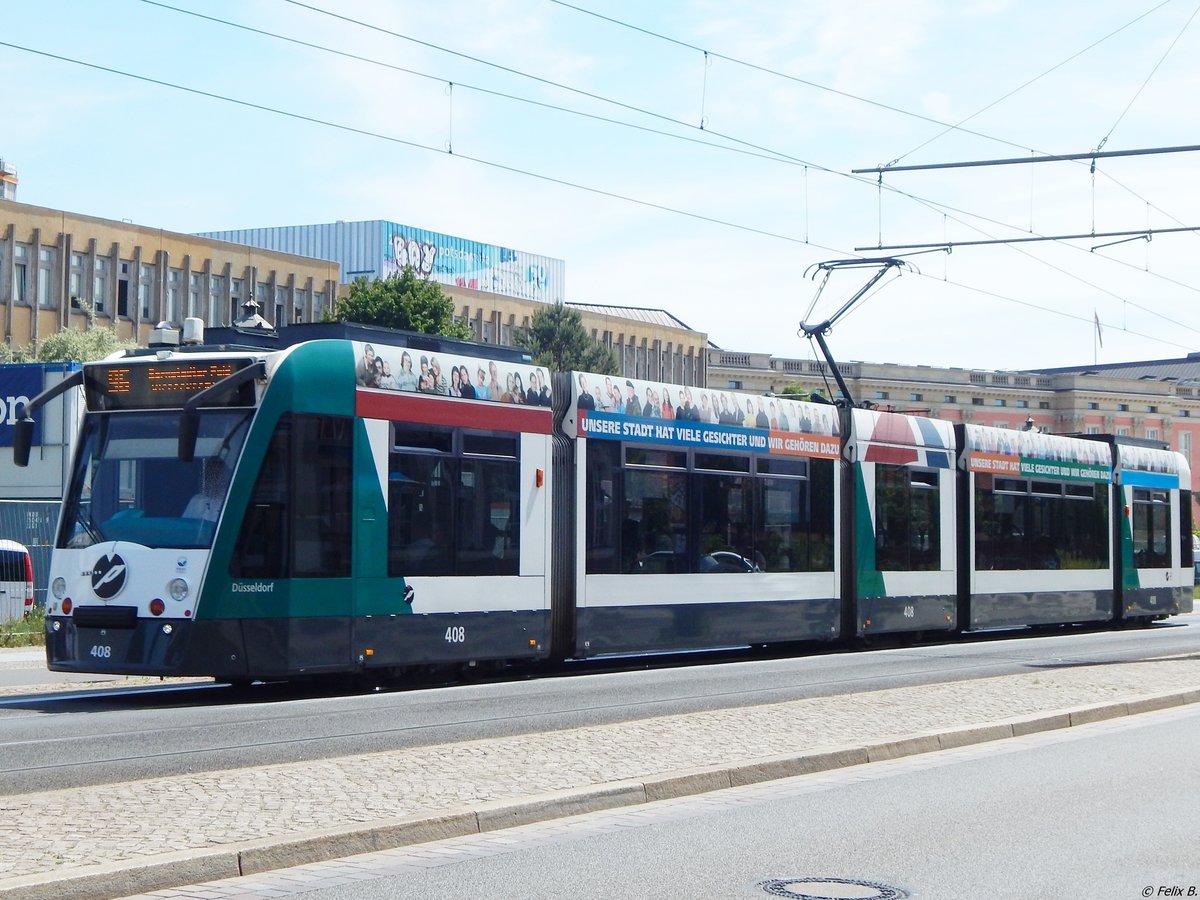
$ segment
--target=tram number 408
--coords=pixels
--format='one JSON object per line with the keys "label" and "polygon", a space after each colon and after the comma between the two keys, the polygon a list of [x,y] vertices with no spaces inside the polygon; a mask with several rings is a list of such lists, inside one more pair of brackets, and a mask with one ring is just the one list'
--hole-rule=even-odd
{"label": "tram number 408", "polygon": [[453,626],[446,629],[444,640],[448,643],[461,643],[465,642],[465,626]]}
{"label": "tram number 408", "polygon": [[88,654],[96,658],[106,659],[111,658],[112,652],[111,646],[103,645],[93,645]]}

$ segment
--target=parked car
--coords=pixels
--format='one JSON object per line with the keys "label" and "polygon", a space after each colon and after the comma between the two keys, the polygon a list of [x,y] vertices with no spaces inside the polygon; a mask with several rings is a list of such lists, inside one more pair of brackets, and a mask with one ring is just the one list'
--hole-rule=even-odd
{"label": "parked car", "polygon": [[34,600],[34,585],[32,561],[28,549],[20,543],[10,540],[0,540],[0,623],[18,620],[29,615],[33,608]]}

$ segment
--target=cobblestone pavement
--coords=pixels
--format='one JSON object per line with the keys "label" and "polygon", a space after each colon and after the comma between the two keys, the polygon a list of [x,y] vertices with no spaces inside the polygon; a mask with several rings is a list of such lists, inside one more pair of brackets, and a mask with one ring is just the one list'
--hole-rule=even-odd
{"label": "cobblestone pavement", "polygon": [[614,724],[265,767],[214,772],[0,798],[0,879],[43,872],[64,872],[75,867],[306,832],[598,784],[705,767],[740,764],[756,758],[893,739],[1099,703],[1112,703],[1168,691],[1200,688],[1200,657],[1176,657],[1127,664],[1051,669],[1036,673],[654,718]]}

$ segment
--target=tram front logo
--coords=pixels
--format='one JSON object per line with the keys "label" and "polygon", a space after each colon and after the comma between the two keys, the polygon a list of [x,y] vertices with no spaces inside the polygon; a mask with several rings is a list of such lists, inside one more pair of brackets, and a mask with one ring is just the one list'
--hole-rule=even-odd
{"label": "tram front logo", "polygon": [[125,586],[127,568],[124,560],[118,553],[99,558],[90,574],[92,587],[97,597],[106,601],[116,596]]}

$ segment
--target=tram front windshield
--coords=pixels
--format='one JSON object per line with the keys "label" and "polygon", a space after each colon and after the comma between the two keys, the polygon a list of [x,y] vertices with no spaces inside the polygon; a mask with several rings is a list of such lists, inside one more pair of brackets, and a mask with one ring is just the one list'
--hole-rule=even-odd
{"label": "tram front windshield", "polygon": [[210,548],[250,419],[250,410],[202,412],[193,461],[183,462],[178,457],[180,422],[178,410],[129,413],[91,413],[86,416],[80,438],[80,449],[66,499],[57,547],[80,548],[107,541],[124,541],[154,548]]}

